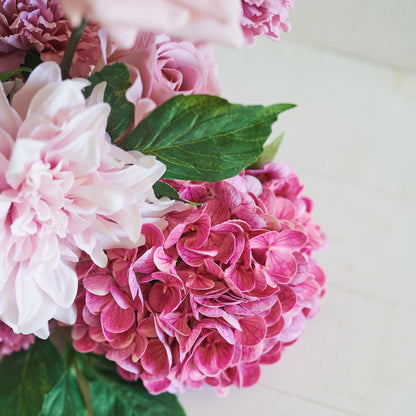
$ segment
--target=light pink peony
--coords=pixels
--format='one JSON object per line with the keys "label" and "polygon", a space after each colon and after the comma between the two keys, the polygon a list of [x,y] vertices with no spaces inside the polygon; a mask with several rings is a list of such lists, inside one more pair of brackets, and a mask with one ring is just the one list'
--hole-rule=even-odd
{"label": "light pink peony", "polygon": [[117,49],[110,53],[106,60],[110,64],[117,62],[125,62],[129,67],[133,84],[126,94],[127,99],[134,104],[136,109],[135,120],[135,125],[158,105],[178,94],[200,94],[219,95],[220,91],[218,79],[218,67],[213,50],[210,44],[204,42],[174,41],[167,35],[156,35],[146,32],[141,32],[138,37],[133,48],[127,50]]}
{"label": "light pink peony", "polygon": [[145,245],[133,250],[117,249],[107,251],[109,262],[107,268],[98,268],[86,255],[78,265],[80,284],[77,300],[78,318],[72,332],[75,347],[78,351],[105,354],[107,358],[116,362],[121,375],[130,380],[142,379],[147,389],[154,394],[166,391],[174,392],[187,388],[197,388],[209,383],[223,394],[229,385],[244,387],[254,384],[260,376],[260,365],[278,361],[284,348],[294,342],[303,331],[306,318],[314,316],[319,307],[319,301],[325,290],[325,275],[311,258],[312,252],[323,245],[324,237],[310,217],[311,201],[301,195],[302,188],[296,175],[287,165],[268,164],[258,171],[248,171],[236,177],[216,183],[169,181],[179,192],[181,197],[204,204],[179,212],[170,212],[167,216],[169,225],[163,233],[155,225],[146,225],[143,230],[146,240]]}
{"label": "light pink peony", "polygon": [[191,40],[210,40],[237,46],[242,43],[242,34],[240,25],[241,13],[241,0],[121,0],[117,1],[109,0],[60,0],[66,12],[77,26],[83,17],[96,21],[107,29],[112,39],[122,48],[129,48],[133,46],[138,32],[143,30],[172,35]]}
{"label": "light pink peony", "polygon": [[17,333],[30,334],[46,337],[49,333],[48,321],[52,318],[71,324],[75,321],[75,311],[72,306],[77,290],[76,264],[80,250],[87,252],[98,265],[105,267],[107,258],[103,250],[115,247],[136,247],[143,239],[140,233],[142,222],[162,221],[159,216],[170,202],[161,202],[155,198],[151,185],[164,173],[164,165],[151,156],[145,156],[137,152],[126,152],[111,144],[105,130],[110,107],[103,100],[105,83],[98,85],[86,101],[82,92],[88,81],[81,79],[61,81],[61,73],[56,63],[48,62],[40,65],[33,71],[25,85],[14,95],[11,106],[0,87],[0,265],[2,272],[0,279],[0,318]]}
{"label": "light pink peony", "polygon": [[289,10],[293,10],[295,0],[242,0],[243,10],[242,26],[245,38],[245,43],[251,47],[254,43],[254,37],[258,35],[266,35],[271,39],[278,42],[281,40],[279,36],[282,30],[286,32],[290,31],[290,25],[287,21]]}
{"label": "light pink peony", "polygon": [[28,349],[30,345],[34,343],[35,339],[34,335],[29,335],[15,334],[12,329],[2,322],[0,320],[0,362],[5,355],[9,355],[22,349]]}
{"label": "light pink peony", "polygon": [[[72,31],[72,26],[69,20],[64,16],[62,8],[58,0],[27,0],[21,1],[13,0],[0,3],[0,72],[12,70],[19,67],[24,61],[27,52],[32,49],[39,52],[43,61],[51,60],[60,63],[62,59],[66,46]],[[100,41],[98,35],[99,28],[97,24],[89,23],[86,28],[76,51],[71,69],[71,76],[88,76],[94,66],[102,56]]]}

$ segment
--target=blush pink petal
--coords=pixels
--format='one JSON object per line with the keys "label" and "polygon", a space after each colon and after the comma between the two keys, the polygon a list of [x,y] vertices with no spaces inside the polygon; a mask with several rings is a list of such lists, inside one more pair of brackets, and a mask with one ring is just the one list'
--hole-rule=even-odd
{"label": "blush pink petal", "polygon": [[101,321],[102,325],[106,330],[115,334],[123,332],[130,328],[133,324],[135,319],[135,315],[133,309],[129,308],[124,309],[120,307],[115,303],[109,303],[103,310],[101,314]]}
{"label": "blush pink petal", "polygon": [[257,383],[260,377],[260,371],[261,373],[260,366],[256,363],[243,363],[237,368],[239,369],[240,381],[239,385],[242,387],[249,387]]}
{"label": "blush pink petal", "polygon": [[169,313],[176,309],[180,303],[181,299],[180,292],[176,289],[172,287],[166,286],[161,283],[155,283],[150,291],[149,296],[149,304],[152,309],[156,312],[160,312]]}
{"label": "blush pink petal", "polygon": [[254,346],[263,340],[266,335],[267,328],[265,322],[263,318],[257,315],[253,316],[247,316],[243,317],[238,321],[242,329],[241,331],[237,330],[235,334],[237,342],[244,346]]}
{"label": "blush pink petal", "polygon": [[83,16],[95,20],[108,30],[114,41],[125,48],[131,47],[134,43],[137,32],[141,30],[166,33],[172,35],[195,40],[212,40],[232,45],[239,46],[242,40],[240,21],[242,11],[240,0],[201,0],[196,3],[191,0],[123,0],[116,3],[109,0],[62,0],[62,4],[66,13],[71,19],[74,25],[78,25]]}
{"label": "blush pink petal", "polygon": [[109,295],[103,296],[99,296],[89,291],[86,292],[85,300],[85,304],[91,313],[96,314],[101,312],[106,305],[110,302],[111,302],[112,297]]}
{"label": "blush pink petal", "polygon": [[289,286],[285,285],[281,285],[280,290],[278,294],[279,300],[282,307],[282,310],[284,313],[290,311],[296,304],[297,299],[296,294],[293,289]]}
{"label": "blush pink petal", "polygon": [[245,269],[243,265],[237,264],[226,270],[225,274],[226,278],[230,279],[236,286],[240,290],[243,292],[247,292],[253,289],[255,285],[254,273],[250,270]]}
{"label": "blush pink petal", "polygon": [[228,366],[232,359],[234,350],[234,346],[228,343],[219,335],[214,333],[207,336],[201,345],[195,350],[193,358],[195,364],[202,373],[208,376],[215,376],[222,370]]}
{"label": "blush pink petal", "polygon": [[277,362],[280,359],[282,351],[282,346],[280,342],[277,342],[275,345],[260,358],[260,363],[263,364],[273,364]]}
{"label": "blush pink petal", "polygon": [[161,377],[168,375],[170,366],[168,354],[165,346],[157,339],[154,339],[149,341],[147,348],[141,359],[141,363],[144,369],[151,374]]}
{"label": "blush pink petal", "polygon": [[110,276],[106,274],[94,274],[96,275],[91,274],[86,276],[84,280],[84,285],[87,290],[92,293],[96,295],[101,296],[105,295],[109,293],[113,283]]}

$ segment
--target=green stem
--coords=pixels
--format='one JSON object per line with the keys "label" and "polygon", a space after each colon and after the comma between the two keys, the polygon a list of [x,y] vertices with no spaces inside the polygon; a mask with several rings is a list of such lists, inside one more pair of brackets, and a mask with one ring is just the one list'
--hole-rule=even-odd
{"label": "green stem", "polygon": [[76,360],[74,363],[76,374],[77,381],[82,395],[84,399],[85,404],[87,408],[87,416],[94,416],[91,397],[90,388],[89,383],[87,379],[82,373],[79,369]]}
{"label": "green stem", "polygon": [[54,345],[57,349],[61,355],[64,355],[67,345],[68,341],[71,345],[72,339],[70,335],[69,328],[67,327],[63,327],[57,326],[53,331],[50,336],[50,340]]}
{"label": "green stem", "polygon": [[69,73],[75,52],[77,48],[82,35],[86,26],[87,22],[84,18],[79,27],[73,29],[72,33],[69,40],[65,50],[61,65],[62,79],[66,79],[69,77]]}

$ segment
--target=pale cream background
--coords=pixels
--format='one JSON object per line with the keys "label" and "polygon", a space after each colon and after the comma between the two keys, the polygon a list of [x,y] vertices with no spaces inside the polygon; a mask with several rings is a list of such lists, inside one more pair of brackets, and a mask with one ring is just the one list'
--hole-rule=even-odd
{"label": "pale cream background", "polygon": [[218,398],[210,388],[179,395],[189,416],[269,415],[284,416],[388,416],[392,415],[411,416],[416,415],[416,275],[414,263],[416,252],[416,3],[412,0],[369,0],[365,1],[315,0],[298,0],[292,18],[292,33],[283,37],[281,46],[264,39],[257,42],[256,48],[237,50],[216,47],[224,97],[234,102],[255,103],[294,102],[299,107],[283,115],[275,127],[275,134],[285,130],[285,138],[277,159],[294,165],[305,185],[305,193],[315,199],[315,217],[329,236],[331,246],[317,257],[327,273],[328,290],[319,315],[309,323],[299,342],[286,350],[279,363],[264,368],[259,384],[254,388],[231,391],[226,399]]}

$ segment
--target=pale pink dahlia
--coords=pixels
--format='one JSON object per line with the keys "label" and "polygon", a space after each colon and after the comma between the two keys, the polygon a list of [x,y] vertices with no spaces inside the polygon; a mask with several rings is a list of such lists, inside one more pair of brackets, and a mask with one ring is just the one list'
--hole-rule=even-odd
{"label": "pale pink dahlia", "polygon": [[98,268],[86,255],[78,265],[80,289],[77,299],[78,317],[72,332],[75,348],[82,352],[94,352],[116,362],[121,375],[130,380],[141,378],[151,394],[211,384],[222,394],[229,385],[250,386],[259,379],[261,364],[270,364],[279,360],[282,350],[296,340],[303,330],[306,318],[310,318],[318,311],[319,301],[325,290],[325,274],[311,258],[311,253],[323,245],[324,237],[311,218],[312,200],[302,196],[298,178],[291,168],[285,165],[272,163],[257,171],[248,171],[230,179],[216,183],[170,181],[183,197],[204,205],[166,214],[169,225],[163,232],[152,224],[143,228],[147,244],[132,250],[108,250],[109,263],[106,268]]}
{"label": "pale pink dahlia", "polygon": [[0,362],[5,355],[9,355],[22,349],[28,349],[30,345],[34,343],[35,339],[34,335],[29,335],[15,334],[11,328],[2,322],[0,320]]}
{"label": "pale pink dahlia", "polygon": [[52,318],[71,324],[75,321],[75,311],[72,307],[78,283],[75,267],[80,251],[86,251],[97,265],[105,267],[107,258],[103,250],[116,247],[135,247],[144,241],[140,232],[142,222],[162,221],[160,215],[169,203],[156,200],[151,186],[164,172],[164,165],[151,156],[145,156],[137,152],[126,152],[111,144],[106,131],[106,122],[111,108],[103,100],[105,83],[98,85],[89,98],[85,100],[82,90],[89,82],[82,79],[61,81],[60,69],[56,63],[48,62],[40,65],[33,71],[25,85],[15,94],[11,106],[0,86],[0,267],[2,271],[0,278],[0,318],[17,333],[30,334],[46,337],[49,333],[48,321]]}
{"label": "pale pink dahlia", "polygon": [[251,47],[254,43],[254,37],[258,35],[266,35],[271,39],[278,42],[280,41],[279,36],[282,30],[287,33],[290,29],[290,24],[287,20],[290,10],[293,10],[295,0],[242,0],[243,10],[243,16],[241,22],[245,39],[245,43]]}
{"label": "pale pink dahlia", "polygon": [[[72,31],[72,26],[69,20],[65,17],[61,6],[58,0],[11,0],[0,2],[0,72],[8,71],[16,68],[23,63],[27,52],[32,49],[39,52],[43,61],[53,60],[60,64],[68,41]],[[98,34],[99,26],[93,23],[89,23],[86,28],[76,51],[71,69],[71,76],[88,76],[94,66],[102,55]]]}

